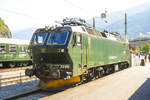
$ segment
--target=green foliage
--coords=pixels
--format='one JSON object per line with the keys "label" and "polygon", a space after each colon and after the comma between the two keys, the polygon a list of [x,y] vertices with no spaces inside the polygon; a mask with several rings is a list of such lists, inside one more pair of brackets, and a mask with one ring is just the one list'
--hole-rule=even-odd
{"label": "green foliage", "polygon": [[0,38],[3,37],[11,38],[9,37],[11,37],[11,33],[8,27],[0,17]]}
{"label": "green foliage", "polygon": [[137,51],[140,51],[140,47],[138,45],[137,47]]}
{"label": "green foliage", "polygon": [[143,51],[143,46],[142,44],[140,50]]}
{"label": "green foliage", "polygon": [[0,17],[0,31],[4,30],[5,28],[9,28],[8,27]]}
{"label": "green foliage", "polygon": [[145,50],[148,55],[150,52],[150,44],[148,43],[146,43],[143,48],[143,50]]}

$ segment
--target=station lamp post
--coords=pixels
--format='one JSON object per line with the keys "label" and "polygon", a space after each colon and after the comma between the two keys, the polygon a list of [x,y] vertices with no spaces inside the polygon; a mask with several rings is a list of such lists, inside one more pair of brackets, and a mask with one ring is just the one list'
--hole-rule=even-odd
{"label": "station lamp post", "polygon": [[[106,15],[107,11],[103,12],[105,13],[101,13],[101,17],[102,19],[106,19]],[[93,29],[97,28],[96,27],[95,22],[95,18],[100,18],[98,17],[93,17]],[[107,23],[107,20],[104,20],[105,23]]]}

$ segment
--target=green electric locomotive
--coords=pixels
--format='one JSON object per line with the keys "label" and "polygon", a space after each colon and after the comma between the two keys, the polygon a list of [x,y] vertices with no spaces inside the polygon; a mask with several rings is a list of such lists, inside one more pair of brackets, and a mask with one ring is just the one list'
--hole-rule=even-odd
{"label": "green electric locomotive", "polygon": [[28,52],[29,41],[25,40],[14,39],[8,38],[0,38],[0,62],[3,66],[1,67],[11,67],[20,66],[24,66],[28,65],[32,63],[29,55]]}
{"label": "green electric locomotive", "polygon": [[39,85],[44,89],[56,89],[80,82],[85,81],[91,80],[102,76],[105,74],[108,74],[128,67],[129,65],[130,60],[130,56],[128,44],[125,40],[122,39],[118,33],[110,33],[106,31],[102,32],[92,29],[86,25],[84,21],[81,20],[75,21],[75,19],[71,19],[71,21],[64,20],[62,24],[62,26],[53,28],[55,27],[37,29],[33,35],[30,46],[31,52],[32,50],[33,64],[33,69],[27,69],[25,73],[29,76],[33,76],[34,75],[40,79],[40,83]]}

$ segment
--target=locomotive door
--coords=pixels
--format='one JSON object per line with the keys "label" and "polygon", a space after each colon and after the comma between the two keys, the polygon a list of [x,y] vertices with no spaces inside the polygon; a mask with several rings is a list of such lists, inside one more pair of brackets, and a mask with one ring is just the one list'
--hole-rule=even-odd
{"label": "locomotive door", "polygon": [[76,52],[81,53],[77,56],[79,57],[78,61],[80,58],[80,63],[78,63],[78,67],[79,65],[78,69],[78,73],[81,73],[87,69],[89,65],[89,38],[88,37],[83,35],[84,34],[79,34],[77,33],[75,37],[76,37],[75,41],[76,39],[76,45],[78,45],[74,47],[77,48],[81,48],[77,50],[79,51]]}
{"label": "locomotive door", "polygon": [[[79,73],[82,73],[86,67],[87,65],[86,63],[87,63],[87,60],[86,59],[87,50],[86,49],[87,49],[87,45],[84,36],[82,34],[78,34],[76,35],[76,42],[77,42],[77,46],[80,47],[80,51],[79,52],[80,52],[80,59],[81,61],[80,60]],[[80,51],[81,51],[81,52]]]}
{"label": "locomotive door", "polygon": [[81,55],[82,59],[82,67],[84,70],[88,69],[89,65],[89,52],[90,54],[89,49],[89,41],[90,43],[89,38],[82,36],[82,46],[81,47],[82,51],[81,49],[82,53]]}
{"label": "locomotive door", "polygon": [[73,40],[72,38],[73,42],[72,40],[72,45],[74,57],[75,59],[74,58],[75,62],[74,60],[74,66],[77,66],[75,67],[74,68],[74,73],[78,74],[77,75],[82,73],[82,59],[83,61],[82,56],[82,35],[78,33],[74,33]]}

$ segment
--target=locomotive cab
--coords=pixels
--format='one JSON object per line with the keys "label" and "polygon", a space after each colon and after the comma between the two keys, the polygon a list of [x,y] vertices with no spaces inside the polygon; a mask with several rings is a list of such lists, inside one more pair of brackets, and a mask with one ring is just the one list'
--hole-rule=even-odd
{"label": "locomotive cab", "polygon": [[59,27],[54,30],[47,30],[43,29],[39,30],[39,29],[35,32],[32,38],[30,45],[30,50],[32,50],[33,62],[33,69],[31,70],[26,70],[26,75],[30,76],[35,75],[42,80],[51,80],[62,79],[66,79],[70,78],[73,74],[73,64],[71,59],[68,53],[68,46],[72,37],[72,33],[70,28],[63,28]]}

